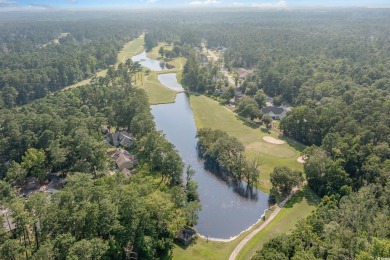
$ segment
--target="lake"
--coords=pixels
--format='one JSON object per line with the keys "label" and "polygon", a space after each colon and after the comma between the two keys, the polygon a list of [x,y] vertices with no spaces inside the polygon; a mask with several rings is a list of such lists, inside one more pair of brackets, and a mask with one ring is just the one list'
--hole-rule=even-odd
{"label": "lake", "polygon": [[[186,93],[179,93],[176,97],[175,103],[156,105],[151,106],[152,113],[158,130],[162,130],[170,142],[174,144],[180,155],[186,165],[190,164],[196,172],[194,178],[199,184],[198,192],[202,206],[202,210],[199,214],[199,220],[198,224],[195,228],[198,233],[206,237],[222,239],[229,239],[235,237],[255,224],[261,217],[264,212],[268,207],[268,194],[267,194],[255,188],[250,196],[245,196],[246,183],[242,182],[238,184],[234,182],[232,178],[219,176],[204,169],[204,163],[199,159],[196,147],[197,146],[196,129],[192,110]],[[176,91],[182,91],[181,85],[177,83],[176,74],[167,74],[159,75],[159,80],[163,85]]]}

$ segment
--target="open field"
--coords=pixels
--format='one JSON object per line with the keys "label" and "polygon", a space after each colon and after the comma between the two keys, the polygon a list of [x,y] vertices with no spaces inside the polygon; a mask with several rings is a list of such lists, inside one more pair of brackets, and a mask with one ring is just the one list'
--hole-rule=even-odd
{"label": "open field", "polygon": [[[319,199],[309,188],[305,187],[302,191],[298,191],[281,210],[277,216],[270,222],[270,224],[257,234],[246,244],[238,256],[238,259],[248,259],[267,242],[271,238],[279,234],[287,232],[292,229],[299,219],[302,219],[309,215],[314,208],[319,203]],[[197,240],[186,248],[176,245],[173,251],[173,255],[172,259],[219,259],[228,259],[230,255],[237,245],[251,232],[261,225],[262,220],[249,230],[240,235],[238,238],[230,242],[222,242],[208,241],[198,237]],[[271,211],[267,211],[266,218],[273,212]]]}
{"label": "open field", "polygon": [[265,192],[269,192],[271,185],[269,180],[269,176],[275,166],[287,166],[293,169],[302,170],[303,168],[302,164],[298,163],[296,159],[300,156],[300,152],[295,145],[290,142],[286,141],[286,143],[277,145],[266,142],[262,137],[269,136],[278,139],[277,134],[273,132],[270,134],[262,132],[259,128],[244,122],[234,114],[222,106],[217,102],[205,96],[195,96],[191,95],[190,100],[194,114],[196,125],[198,129],[202,128],[206,128],[218,129],[226,131],[228,134],[237,138],[245,145],[248,157],[259,156],[263,159],[263,163],[261,166],[261,172],[259,188]]}

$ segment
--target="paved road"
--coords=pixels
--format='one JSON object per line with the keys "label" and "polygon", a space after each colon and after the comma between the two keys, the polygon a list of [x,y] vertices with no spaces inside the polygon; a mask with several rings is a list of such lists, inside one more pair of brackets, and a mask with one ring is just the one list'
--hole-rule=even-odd
{"label": "paved road", "polygon": [[[226,70],[222,68],[221,69],[221,73],[222,71],[223,75],[227,77],[229,83],[235,86],[235,82],[232,76],[230,76]],[[207,51],[208,55],[212,57],[215,62],[216,60],[217,62],[218,58],[213,52],[209,50],[204,47]]]}
{"label": "paved road", "polygon": [[282,202],[278,205],[276,210],[271,214],[265,222],[261,224],[258,228],[253,231],[239,243],[232,253],[229,258],[229,260],[235,260],[237,256],[239,253],[249,240],[250,240],[258,233],[262,230],[273,220],[283,207],[285,204],[291,197],[294,194],[295,190],[294,188],[294,191]]}

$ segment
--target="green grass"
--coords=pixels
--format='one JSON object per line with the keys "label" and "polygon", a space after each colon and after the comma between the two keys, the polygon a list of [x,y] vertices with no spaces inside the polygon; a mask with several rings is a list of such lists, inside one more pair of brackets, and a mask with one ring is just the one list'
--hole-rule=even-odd
{"label": "green grass", "polygon": [[190,100],[194,115],[197,128],[208,128],[224,130],[230,135],[239,139],[245,146],[248,157],[259,156],[263,159],[263,163],[261,167],[260,183],[259,188],[265,192],[269,192],[271,185],[269,179],[270,174],[275,166],[287,166],[293,169],[302,170],[304,166],[296,161],[300,154],[294,145],[287,143],[280,145],[271,144],[263,140],[263,136],[271,136],[278,139],[277,133],[266,134],[257,127],[242,121],[241,119],[214,100],[204,96],[191,96]]}
{"label": "green grass", "polygon": [[120,65],[118,64],[121,63],[125,63],[126,60],[131,58],[136,55],[142,53],[144,49],[144,35],[141,35],[141,36],[135,39],[124,45],[124,46],[120,52],[118,53],[116,66]]}
{"label": "green grass", "polygon": [[147,52],[147,57],[152,58],[150,59],[155,59],[157,60],[162,58],[160,54],[159,53],[160,48],[163,46],[165,51],[169,51],[173,49],[174,46],[171,44],[165,43],[159,43],[158,46],[154,47],[151,51]]}
{"label": "green grass", "polygon": [[145,76],[144,79],[143,85],[139,86],[139,87],[143,88],[148,96],[150,105],[151,104],[155,104],[174,103],[177,92],[163,86],[158,80],[158,75],[156,72],[152,71],[149,75]]}
{"label": "green grass", "polygon": [[[298,191],[272,221],[261,231],[250,240],[243,248],[238,255],[238,259],[249,259],[254,255],[257,250],[261,249],[262,245],[267,242],[270,238],[283,233],[288,233],[295,225],[299,219],[302,219],[309,215],[310,213],[315,207],[319,203],[319,199],[309,188],[305,187],[302,191]],[[194,259],[202,259],[206,260],[211,259],[228,259],[230,255],[239,243],[251,232],[263,223],[259,222],[248,231],[243,233],[236,240],[229,242],[222,242],[208,241],[199,237],[195,241],[187,247],[183,247],[179,245],[175,245],[172,258],[174,260],[186,259],[190,260]],[[273,212],[271,211],[267,211],[266,216],[267,217]]]}
{"label": "green grass", "polygon": [[[163,74],[172,73],[176,73],[177,79],[180,84],[182,77],[182,72],[186,59],[183,57],[179,57],[171,60],[164,60],[175,67],[174,69],[165,70],[159,71],[151,71],[150,75],[145,75],[143,84],[138,86],[144,89],[148,96],[150,104],[157,104],[174,103],[177,92],[174,91],[162,85],[158,80],[158,75]],[[147,53],[147,57],[158,60],[162,58],[158,51],[162,45],[166,49],[172,48],[172,46],[166,46],[166,44],[161,43],[151,51]]]}
{"label": "green grass", "polygon": [[306,186],[303,190],[296,193],[279,213],[274,220],[269,223],[265,228],[254,236],[242,249],[238,255],[237,259],[250,259],[256,252],[262,248],[263,244],[267,242],[270,239],[278,235],[290,232],[298,221],[307,217],[310,213],[318,204],[320,200],[318,196]]}
{"label": "green grass", "polygon": [[[239,237],[232,241],[226,242],[208,241],[199,237],[197,237],[195,241],[186,247],[176,244],[173,251],[173,255],[172,259],[186,259],[190,260],[203,259],[228,259],[231,253],[242,240],[251,232],[263,223],[263,221],[260,221],[254,226],[249,230],[240,235]],[[266,212],[266,218],[273,212],[271,210]]]}
{"label": "green grass", "polygon": [[[144,47],[143,48],[144,42],[144,35],[141,35],[141,36],[125,44],[121,51],[118,53],[117,60],[115,66],[118,66],[121,62],[123,63],[128,59],[132,57],[137,54],[141,53],[143,51]],[[63,90],[71,89],[77,87],[89,84],[91,81],[92,77],[90,78],[89,78],[79,82],[66,87]],[[102,70],[98,72],[97,72],[94,77],[103,77],[107,74],[107,70]]]}

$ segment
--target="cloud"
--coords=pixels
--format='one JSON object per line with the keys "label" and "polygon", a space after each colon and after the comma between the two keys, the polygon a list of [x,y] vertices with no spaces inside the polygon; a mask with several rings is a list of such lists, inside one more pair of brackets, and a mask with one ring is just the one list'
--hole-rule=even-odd
{"label": "cloud", "polygon": [[198,1],[199,0],[190,2],[191,5],[210,5],[219,4],[223,2],[219,0],[210,0]]}
{"label": "cloud", "polygon": [[16,3],[8,0],[0,0],[0,8],[5,7],[15,7],[16,5]]}
{"label": "cloud", "polygon": [[47,10],[52,9],[52,7],[48,5],[38,4],[20,5],[15,2],[16,1],[6,0],[0,0],[0,12],[17,11],[30,11]]}
{"label": "cloud", "polygon": [[251,5],[252,7],[268,9],[278,9],[287,8],[287,2],[284,0],[279,0],[278,2],[274,3],[254,3]]}

